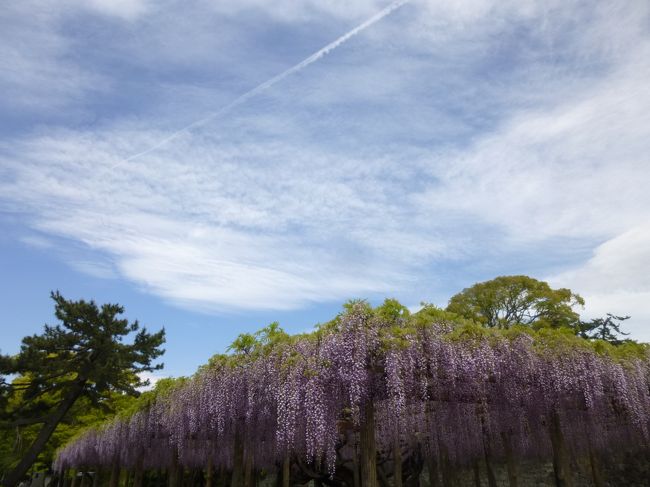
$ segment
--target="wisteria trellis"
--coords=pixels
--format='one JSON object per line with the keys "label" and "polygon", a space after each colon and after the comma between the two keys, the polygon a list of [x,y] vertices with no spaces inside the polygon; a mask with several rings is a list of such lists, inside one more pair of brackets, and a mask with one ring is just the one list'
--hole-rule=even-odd
{"label": "wisteria trellis", "polygon": [[175,462],[190,468],[210,465],[232,471],[244,457],[254,469],[274,469],[289,457],[332,474],[357,451],[355,446],[369,406],[373,410],[378,455],[390,456],[396,446],[438,457],[442,451],[451,464],[468,465],[485,455],[487,443],[494,458],[503,457],[511,447],[521,459],[548,457],[553,447],[549,428],[559,423],[564,439],[573,452],[603,451],[622,445],[647,451],[650,438],[650,354],[613,357],[577,340],[552,339],[540,333],[454,333],[452,325],[436,322],[416,326],[385,321],[361,305],[341,316],[328,330],[268,346],[255,353],[229,357],[200,371],[190,381],[127,418],[118,419],[99,429],[90,430],[58,453],[56,468],[121,465],[126,468],[168,468]]}

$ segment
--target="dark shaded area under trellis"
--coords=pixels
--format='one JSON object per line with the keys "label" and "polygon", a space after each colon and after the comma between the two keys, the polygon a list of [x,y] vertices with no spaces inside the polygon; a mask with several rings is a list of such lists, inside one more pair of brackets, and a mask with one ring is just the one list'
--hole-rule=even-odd
{"label": "dark shaded area under trellis", "polygon": [[[602,485],[613,487],[648,487],[650,478],[650,460],[642,455],[624,454],[601,463]],[[208,487],[208,482],[206,470],[185,470],[173,485],[167,471],[143,471],[140,482],[135,472],[120,472],[119,487],[166,487],[174,485],[178,487]],[[556,482],[552,463],[538,463],[526,462],[519,465],[519,485],[526,487],[556,486]],[[111,485],[110,472],[79,472],[72,470],[63,474],[65,478],[55,477],[50,487],[93,487]],[[462,470],[457,473],[456,481],[450,486],[457,487],[489,486],[485,463],[481,461],[476,468]],[[594,481],[589,458],[573,462],[572,477],[574,487],[589,487],[597,485]],[[255,472],[249,487],[280,487],[282,483],[282,473]],[[293,468],[291,486],[302,486],[317,487],[340,484],[319,480],[311,480],[296,464]],[[418,476],[404,485],[408,487],[426,487],[443,486],[441,477],[437,483],[432,483],[428,468],[424,465]],[[502,464],[496,464],[492,466],[497,487],[509,487],[507,467]],[[222,473],[215,476],[211,483],[211,487],[227,487],[231,485],[231,476]],[[391,478],[388,483],[380,481],[381,487],[388,487],[395,484]],[[478,482],[475,474],[478,469]]]}

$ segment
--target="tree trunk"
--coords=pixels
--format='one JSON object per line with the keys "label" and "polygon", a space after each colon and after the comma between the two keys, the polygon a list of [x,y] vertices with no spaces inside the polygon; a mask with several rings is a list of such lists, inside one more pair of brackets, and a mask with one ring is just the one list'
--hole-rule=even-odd
{"label": "tree trunk", "polygon": [[510,436],[507,432],[502,432],[501,434],[504,446],[504,450],[506,458],[506,462],[509,484],[510,487],[518,487],[518,471],[517,466],[512,449],[512,445]]}
{"label": "tree trunk", "polygon": [[40,431],[37,437],[16,467],[12,471],[8,473],[3,482],[4,487],[15,487],[25,475],[36,460],[38,456],[43,450],[58,425],[81,394],[86,384],[86,379],[81,378],[76,380],[63,400],[52,414],[47,418]]}
{"label": "tree trunk", "polygon": [[561,429],[560,419],[557,413],[553,413],[551,417],[550,433],[553,452],[553,463],[556,485],[558,487],[574,487],[574,484],[571,472],[569,456]]}
{"label": "tree trunk", "polygon": [[402,487],[402,462],[401,447],[398,434],[397,433],[394,442],[393,450],[394,470],[394,487]]}
{"label": "tree trunk", "polygon": [[377,475],[377,462],[375,434],[374,409],[373,403],[370,399],[365,406],[364,411],[364,417],[361,425],[360,436],[360,453],[361,459],[360,463],[361,477],[361,487],[379,487]]}

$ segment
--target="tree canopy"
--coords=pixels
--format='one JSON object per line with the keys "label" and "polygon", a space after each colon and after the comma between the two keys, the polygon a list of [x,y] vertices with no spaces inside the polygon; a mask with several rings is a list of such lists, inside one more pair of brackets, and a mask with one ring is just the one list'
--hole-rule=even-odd
{"label": "tree canopy", "polygon": [[575,327],[579,320],[579,315],[574,308],[585,305],[582,297],[565,288],[553,289],[545,282],[523,275],[503,276],[484,282],[478,283],[462,291],[451,298],[446,310],[491,328],[509,328],[516,324],[557,327]]}
{"label": "tree canopy", "polygon": [[[24,337],[19,354],[2,360],[4,374],[15,374],[19,377],[10,384],[5,384],[3,396],[7,406],[2,410],[1,425],[5,427],[41,425],[38,434],[17,465],[4,479],[3,485],[14,487],[37,458],[58,426],[78,400],[82,399],[94,406],[106,406],[115,394],[137,395],[137,388],[147,384],[138,377],[140,372],[160,369],[163,365],[153,363],[164,351],[161,347],[165,334],[164,329],[152,334],[138,324],[119,317],[125,309],[117,304],[106,304],[99,306],[93,301],[68,301],[57,291],[50,295],[55,304],[55,315],[60,323],[54,326],[45,325],[43,334]],[[123,340],[133,334],[130,344]]]}

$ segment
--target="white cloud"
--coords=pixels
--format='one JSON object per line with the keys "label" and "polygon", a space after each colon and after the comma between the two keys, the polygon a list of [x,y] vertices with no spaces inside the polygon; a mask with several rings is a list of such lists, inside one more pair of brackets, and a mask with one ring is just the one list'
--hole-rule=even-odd
{"label": "white cloud", "polygon": [[85,7],[106,15],[115,16],[125,20],[133,20],[147,13],[150,7],[149,0],[87,0],[79,2],[79,7]]}
{"label": "white cloud", "polygon": [[139,391],[142,392],[153,390],[155,387],[157,382],[163,379],[169,378],[169,376],[155,373],[156,372],[142,372],[138,374],[141,380],[146,381],[147,379],[150,383],[146,386],[139,388]]}
{"label": "white cloud", "polygon": [[639,222],[650,218],[650,198],[646,190],[650,177],[646,155],[650,133],[650,95],[646,81],[650,74],[650,44],[646,43],[617,70],[597,83],[571,93],[550,109],[531,109],[517,114],[492,133],[479,139],[468,149],[447,154],[431,169],[445,181],[444,188],[427,193],[428,203],[432,208],[446,208],[465,211],[506,230],[513,241],[541,240],[556,237],[604,239],[625,231]]}
{"label": "white cloud", "polygon": [[117,275],[111,265],[97,260],[88,260],[70,259],[69,264],[75,269],[91,276],[103,279],[117,278]]}
{"label": "white cloud", "polygon": [[54,243],[49,239],[39,235],[27,235],[20,237],[20,241],[32,247],[40,249],[49,249],[54,247]]}
{"label": "white cloud", "polygon": [[[438,251],[435,244],[420,241],[404,224],[395,228],[389,215],[402,211],[384,200],[380,181],[352,160],[335,166],[330,158],[317,154],[293,153],[295,163],[283,163],[292,148],[275,146],[194,148],[191,137],[166,158],[154,156],[106,172],[116,158],[110,146],[91,136],[61,133],[57,138],[45,138],[15,149],[22,153],[20,162],[4,161],[18,180],[2,187],[10,201],[35,208],[38,216],[32,224],[43,232],[77,240],[112,257],[121,275],[168,299],[197,309],[230,307],[286,309],[317,301],[346,298],[353,294],[386,291],[396,282],[405,280],[399,266],[414,256]],[[373,269],[381,254],[391,256],[395,260]],[[400,257],[402,247],[411,244],[412,252]],[[250,168],[236,163],[243,157],[251,163]],[[45,154],[49,154],[47,168],[39,164]],[[262,161],[277,163],[265,167]],[[312,168],[303,167],[308,159]]]}
{"label": "white cloud", "polygon": [[[650,147],[650,53],[646,3],[598,3],[592,9],[580,2],[413,2],[339,51],[234,113],[124,165],[123,158],[149,148],[170,134],[161,125],[179,127],[203,117],[232,99],[224,86],[165,79],[162,103],[174,117],[171,121],[136,113],[128,118],[107,116],[99,128],[67,129],[44,128],[3,146],[0,187],[3,208],[27,214],[28,224],[41,232],[79,241],[109,259],[111,270],[155,294],[193,309],[238,308],[293,308],[314,302],[408,289],[431,271],[430,264],[468,258],[479,260],[501,246],[503,255],[526,244],[553,252],[556,245],[592,246],[624,235],[650,217],[648,154]],[[272,2],[249,0],[196,5],[182,17],[172,4],[95,2],[128,26],[107,50],[159,75],[158,68],[205,69],[204,75],[224,74],[238,93],[287,67],[286,57],[271,50],[252,52],[256,37],[245,37],[235,20],[263,10],[272,18],[304,26],[322,19],[324,32],[337,32],[384,7],[389,2]],[[574,289],[607,304],[608,311],[628,313],[624,301],[645,298],[647,287],[623,288],[641,255],[615,267],[621,275],[606,274],[597,254],[573,279]],[[76,81],[62,96],[87,89],[89,73],[68,60],[72,45],[52,19],[45,30],[53,39],[54,51],[37,51],[25,74],[54,58],[52,72],[26,84],[25,93],[38,105],[46,92],[34,86],[71,73]],[[582,290],[593,274],[601,275],[599,288]],[[20,87],[21,77],[4,79]],[[429,298],[409,295],[408,302]]]}
{"label": "white cloud", "polygon": [[62,15],[60,11],[37,2],[25,1],[4,4],[0,18],[0,89],[3,95],[0,101],[0,107],[7,111],[16,110],[25,110],[44,113],[61,108],[86,92],[101,91],[107,88],[107,80],[103,76],[84,70],[69,58],[74,49],[73,41],[58,31]]}
{"label": "white cloud", "polygon": [[274,1],[266,0],[241,0],[237,1],[206,1],[207,7],[222,14],[233,16],[240,15],[247,12],[254,12],[263,13],[274,19],[285,22],[304,22],[315,19],[320,19],[324,16],[329,16],[341,19],[352,19],[357,20],[367,16],[387,6],[392,2],[384,0],[357,0],[353,2],[342,0],[278,0]]}
{"label": "white cloud", "polygon": [[650,342],[650,265],[650,226],[644,223],[601,244],[595,249],[592,257],[581,266],[549,278],[550,282],[558,286],[569,287],[581,293],[586,300],[585,314],[589,317],[600,317],[608,313],[619,315],[629,315],[633,318],[623,326],[624,330],[631,331],[636,339]]}

